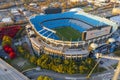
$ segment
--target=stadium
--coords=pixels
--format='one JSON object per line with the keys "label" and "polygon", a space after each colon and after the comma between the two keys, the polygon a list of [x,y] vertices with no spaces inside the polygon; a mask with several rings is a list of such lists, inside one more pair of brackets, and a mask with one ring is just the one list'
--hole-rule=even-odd
{"label": "stadium", "polygon": [[26,26],[26,29],[29,35],[36,35],[36,37],[30,37],[30,40],[34,49],[39,56],[40,54],[38,53],[43,53],[43,52],[48,54],[55,55],[64,56],[65,58],[69,58],[84,57],[89,55],[88,47],[89,47],[91,43],[101,44],[106,42],[117,29],[118,25],[115,23],[107,19],[96,16],[80,11],[78,12],[68,12],[53,14],[42,14],[30,17],[29,21],[30,23],[30,25]]}

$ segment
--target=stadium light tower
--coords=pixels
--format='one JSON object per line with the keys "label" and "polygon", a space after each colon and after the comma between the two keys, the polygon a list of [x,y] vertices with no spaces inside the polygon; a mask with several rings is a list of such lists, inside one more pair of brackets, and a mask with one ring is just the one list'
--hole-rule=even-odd
{"label": "stadium light tower", "polygon": [[104,55],[100,54],[102,53],[98,53],[94,56],[96,56],[96,58],[105,58],[109,59],[118,60],[118,62],[119,60],[118,65],[115,72],[112,80],[118,80],[119,75],[120,71],[120,57],[116,57]]}

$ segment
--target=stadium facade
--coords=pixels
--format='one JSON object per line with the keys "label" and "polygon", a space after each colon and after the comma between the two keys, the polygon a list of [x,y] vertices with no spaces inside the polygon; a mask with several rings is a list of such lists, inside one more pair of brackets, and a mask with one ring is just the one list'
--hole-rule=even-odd
{"label": "stadium facade", "polygon": [[[64,56],[66,58],[72,58],[85,57],[89,55],[89,52],[88,47],[89,47],[91,43],[95,43],[99,45],[103,44],[110,38],[113,33],[117,30],[118,26],[117,24],[105,18],[103,18],[96,16],[80,11],[78,12],[69,12],[54,14],[48,14],[32,16],[29,20],[30,23],[31,24],[26,26],[26,29],[30,37],[30,41],[31,41],[34,51],[35,49],[36,54],[40,55],[40,53],[44,53],[54,55],[58,55],[62,57]],[[31,36],[35,35],[35,37],[31,37]],[[77,35],[79,36],[76,36]]]}

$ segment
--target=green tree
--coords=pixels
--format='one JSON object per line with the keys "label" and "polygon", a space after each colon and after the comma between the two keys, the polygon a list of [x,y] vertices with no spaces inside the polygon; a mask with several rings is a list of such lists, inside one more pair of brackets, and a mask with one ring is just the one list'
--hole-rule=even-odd
{"label": "green tree", "polygon": [[56,69],[58,69],[55,71],[62,73],[64,73],[63,69],[63,65],[61,64],[59,65],[58,65]]}
{"label": "green tree", "polygon": [[55,69],[53,61],[51,60],[52,61],[48,64],[49,68],[49,69],[54,70]]}
{"label": "green tree", "polygon": [[29,59],[30,58],[30,54],[28,53],[26,53],[25,56],[25,58]]}
{"label": "green tree", "polygon": [[53,79],[47,76],[40,76],[36,79],[39,80],[53,80]]}
{"label": "green tree", "polygon": [[90,58],[88,58],[84,61],[88,64],[92,64],[93,60]]}
{"label": "green tree", "polygon": [[37,65],[40,66],[41,66],[42,61],[41,58],[38,58],[37,61]]}
{"label": "green tree", "polygon": [[30,56],[30,62],[36,64],[36,62],[37,58],[34,56]]}
{"label": "green tree", "polygon": [[43,80],[44,78],[44,76],[40,76],[36,79],[39,80]]}
{"label": "green tree", "polygon": [[65,59],[64,62],[65,65],[68,65],[69,64],[69,60]]}
{"label": "green tree", "polygon": [[85,66],[81,65],[79,68],[81,74],[87,73],[86,72],[87,68]]}
{"label": "green tree", "polygon": [[12,38],[8,36],[5,35],[2,40],[2,46],[9,45],[11,46],[12,42]]}
{"label": "green tree", "polygon": [[50,78],[46,76],[45,75],[44,80],[50,80]]}
{"label": "green tree", "polygon": [[48,60],[44,60],[41,64],[41,67],[47,69],[49,69],[48,62],[47,64]]}
{"label": "green tree", "polygon": [[24,54],[24,50],[22,46],[18,46],[17,49],[19,53]]}

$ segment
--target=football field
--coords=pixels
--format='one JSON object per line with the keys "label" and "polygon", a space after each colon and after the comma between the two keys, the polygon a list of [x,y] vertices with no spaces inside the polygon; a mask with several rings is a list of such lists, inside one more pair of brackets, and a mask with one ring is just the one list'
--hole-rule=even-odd
{"label": "football field", "polygon": [[56,35],[62,40],[69,41],[76,41],[81,40],[81,36],[82,36],[80,32],[70,27],[62,27],[54,29],[56,31]]}

